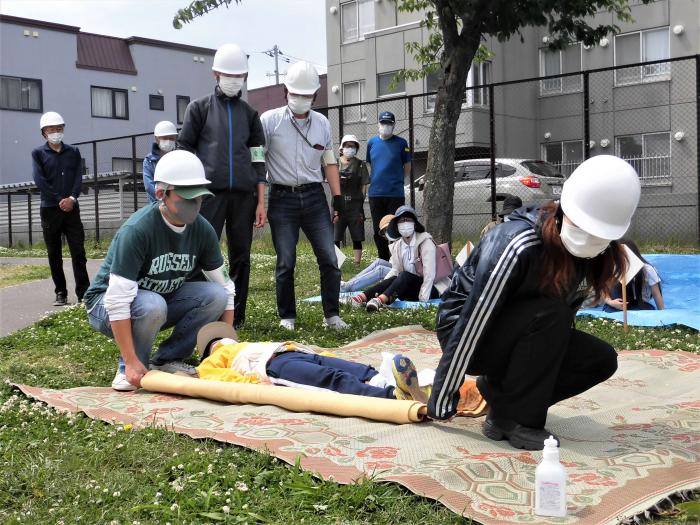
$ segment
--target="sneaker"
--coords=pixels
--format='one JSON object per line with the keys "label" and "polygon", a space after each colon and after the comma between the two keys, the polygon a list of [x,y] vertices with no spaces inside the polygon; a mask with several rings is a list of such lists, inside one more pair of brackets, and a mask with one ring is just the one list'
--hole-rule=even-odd
{"label": "sneaker", "polygon": [[559,439],[545,428],[534,428],[523,426],[512,420],[504,419],[497,419],[489,412],[483,425],[482,430],[484,435],[490,439],[497,441],[507,439],[511,445],[515,448],[527,450],[542,450],[544,444],[544,440],[553,435],[559,447]]}
{"label": "sneaker", "polygon": [[393,357],[392,370],[393,376],[396,382],[396,388],[402,390],[409,398],[422,403],[427,403],[429,397],[426,393],[426,390],[420,388],[418,382],[417,371],[413,362],[407,357],[399,354]]}
{"label": "sneaker", "polygon": [[380,299],[376,298],[371,298],[366,304],[366,311],[369,312],[376,312],[385,306],[384,305],[383,303]]}
{"label": "sneaker", "polygon": [[349,328],[349,325],[342,320],[339,316],[334,316],[329,318],[324,318],[323,323],[324,328],[327,328],[337,330],[341,330]]}
{"label": "sneaker", "polygon": [[111,384],[112,389],[124,392],[129,391],[133,391],[137,390],[137,387],[128,382],[127,378],[125,373],[120,370],[118,370]]}
{"label": "sneaker", "polygon": [[67,299],[67,294],[65,293],[57,293],[56,296],[53,306],[65,306],[68,304]]}
{"label": "sneaker", "polygon": [[182,361],[171,361],[161,364],[155,364],[151,363],[149,366],[149,370],[159,370],[168,373],[173,373],[181,372],[189,375],[196,376],[197,374],[195,367],[186,363]]}
{"label": "sneaker", "polygon": [[364,302],[363,296],[358,294],[359,295],[347,295],[339,298],[339,303],[344,305],[348,305],[354,308],[361,307],[365,305],[365,300]]}
{"label": "sneaker", "polygon": [[294,331],[295,329],[295,319],[281,319],[279,325],[280,327],[285,329],[287,330]]}

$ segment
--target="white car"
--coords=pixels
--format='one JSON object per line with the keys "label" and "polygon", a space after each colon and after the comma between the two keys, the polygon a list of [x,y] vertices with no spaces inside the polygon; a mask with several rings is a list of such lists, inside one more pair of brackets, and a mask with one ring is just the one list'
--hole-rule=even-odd
{"label": "white car", "polygon": [[[496,158],[496,188],[497,200],[501,200],[508,194],[520,197],[524,204],[537,203],[559,198],[565,178],[554,165],[543,160]],[[491,179],[490,158],[461,160],[454,163],[454,215],[467,215],[491,213]],[[424,175],[415,180],[415,206],[419,214],[422,214],[424,187]],[[406,185],[405,190],[406,203],[410,203],[410,186]]]}

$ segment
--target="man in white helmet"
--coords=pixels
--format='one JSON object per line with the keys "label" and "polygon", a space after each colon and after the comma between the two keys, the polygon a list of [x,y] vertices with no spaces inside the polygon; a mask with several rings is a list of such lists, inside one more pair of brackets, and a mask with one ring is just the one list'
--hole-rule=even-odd
{"label": "man in white helmet", "polygon": [[538,450],[552,433],[545,428],[549,406],[585,391],[612,376],[617,366],[616,351],[607,343],[574,327],[576,311],[591,291],[599,299],[624,274],[627,259],[618,241],[628,229],[640,197],[640,183],[634,168],[622,159],[606,154],[587,159],[572,174],[563,186],[561,201],[519,208],[510,214],[507,221],[496,226],[483,236],[464,265],[456,272],[439,308],[436,332],[443,351],[428,405],[428,416],[437,419],[448,419],[456,413],[460,387],[466,374],[478,375],[477,388],[491,407],[482,428],[486,437],[497,441],[506,439],[516,448]]}
{"label": "man in white helmet", "polygon": [[[312,65],[302,61],[289,66],[285,79],[285,93],[287,105],[264,113],[261,118],[265,135],[268,178],[271,185],[268,206],[268,213],[273,241],[277,255],[276,274],[276,295],[280,326],[291,330],[295,329],[296,311],[294,285],[294,272],[296,261],[296,247],[301,229],[311,244],[316,255],[321,277],[321,292],[325,326],[334,329],[342,329],[348,326],[339,318],[339,303],[340,273],[335,253],[333,227],[343,206],[337,162],[333,149],[331,128],[328,118],[310,108],[320,87],[318,73]],[[324,175],[322,166],[333,197],[333,216],[329,210],[322,184]]]}
{"label": "man in white helmet", "polygon": [[236,286],[235,326],[239,327],[244,323],[250,275],[250,258],[253,226],[260,228],[264,226],[266,219],[264,202],[265,180],[264,136],[258,113],[240,97],[248,72],[247,56],[237,44],[225,44],[216,51],[212,68],[217,83],[213,94],[197,99],[188,105],[178,139],[179,146],[196,154],[204,165],[206,176],[211,182],[209,188],[214,196],[203,203],[201,213],[212,225],[220,239],[225,224],[229,259],[229,274]]}
{"label": "man in white helmet", "polygon": [[[217,319],[232,325],[235,287],[224,271],[224,262],[215,230],[199,213],[203,198],[211,195],[201,161],[193,154],[180,149],[163,156],[155,168],[156,195],[160,204],[143,208],[131,216],[118,231],[111,244],[104,262],[85,295],[85,302],[90,325],[103,334],[114,339],[120,351],[117,371],[111,387],[119,391],[135,390],[149,367],[169,372],[195,373],[195,369],[184,361],[192,355],[198,329]],[[159,331],[172,327],[174,331],[159,347],[151,358],[152,346]],[[187,281],[196,268],[201,268],[207,281]]]}
{"label": "man in white helmet", "polygon": [[143,180],[148,199],[151,204],[156,202],[154,176],[155,168],[158,162],[163,155],[175,149],[178,133],[174,124],[169,121],[159,121],[154,128],[154,134],[155,140],[152,145],[152,151],[144,158],[143,165]]}
{"label": "man in white helmet", "polygon": [[62,235],[65,235],[70,251],[75,282],[75,291],[78,301],[82,301],[83,296],[90,283],[86,267],[87,262],[84,246],[85,235],[79,212],[78,199],[81,191],[83,162],[78,148],[63,143],[65,123],[61,115],[52,111],[43,114],[40,120],[40,129],[46,143],[32,151],[33,179],[40,191],[41,201],[40,213],[43,235],[47,250],[51,273],[55,288],[55,306],[63,306],[67,304],[67,288],[62,256]]}

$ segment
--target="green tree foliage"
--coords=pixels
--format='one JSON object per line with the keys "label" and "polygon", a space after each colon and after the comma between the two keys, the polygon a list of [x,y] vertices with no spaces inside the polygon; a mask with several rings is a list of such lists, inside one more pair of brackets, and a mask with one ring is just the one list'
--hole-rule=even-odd
{"label": "green tree foliage", "polygon": [[172,24],[175,29],[181,29],[183,24],[192,22],[195,18],[203,15],[222,6],[228,7],[232,2],[241,3],[242,0],[194,0],[186,7],[179,10],[174,17]]}

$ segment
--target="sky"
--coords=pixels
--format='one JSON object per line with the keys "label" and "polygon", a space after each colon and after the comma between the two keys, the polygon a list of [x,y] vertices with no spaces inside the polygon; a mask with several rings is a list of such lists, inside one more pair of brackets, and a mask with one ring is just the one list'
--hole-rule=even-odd
{"label": "sky", "polygon": [[[243,0],[241,4],[221,7],[176,30],[172,26],[172,20],[177,10],[189,4],[191,0],[0,0],[0,13],[80,27],[82,31],[120,37],[137,36],[217,49],[221,44],[231,42],[239,44],[250,56],[248,87],[253,88],[274,84],[274,76],[265,76],[274,72],[274,60],[262,53],[277,44],[285,55],[314,63],[320,73],[326,73],[325,0]],[[280,71],[284,72],[288,64],[280,60]]]}

